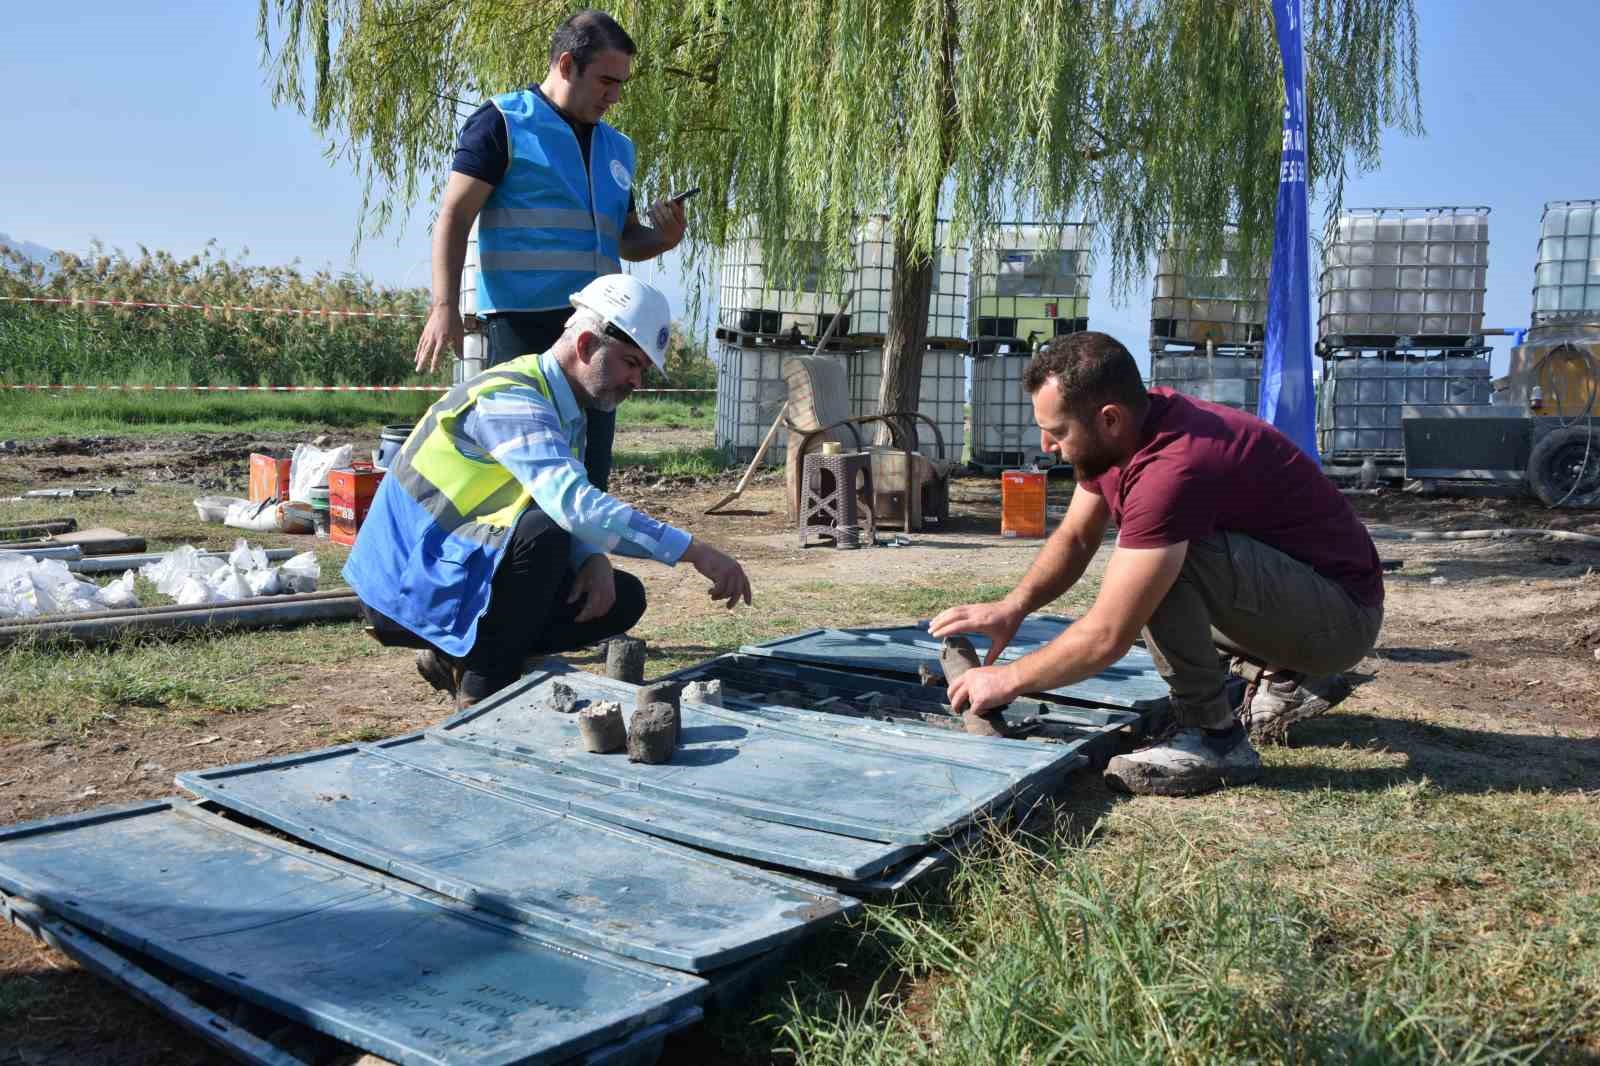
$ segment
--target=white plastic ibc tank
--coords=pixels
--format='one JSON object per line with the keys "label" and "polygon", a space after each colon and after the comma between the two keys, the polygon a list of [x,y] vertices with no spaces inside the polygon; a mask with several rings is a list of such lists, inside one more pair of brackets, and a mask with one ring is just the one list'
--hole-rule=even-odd
{"label": "white plastic ibc tank", "polygon": [[[960,461],[965,441],[967,357],[963,350],[935,349],[924,352],[919,392],[918,411],[936,424],[943,438],[945,459]],[[851,395],[850,412],[853,418],[876,414],[879,408],[878,399],[882,376],[883,356],[881,347],[853,351],[846,359]],[[932,457],[935,450],[927,424],[918,419],[919,447]]]}
{"label": "white plastic ibc tank", "polygon": [[1481,335],[1487,264],[1489,207],[1351,209],[1340,214],[1325,234],[1320,289],[1319,338],[1333,347],[1387,346],[1411,337],[1410,346],[1425,348],[1467,343],[1469,337]]}
{"label": "white plastic ibc tank", "polygon": [[[717,355],[717,385],[714,427],[714,446],[724,452],[732,463],[749,463],[787,401],[788,392],[782,369],[785,357],[816,354],[808,350],[778,346],[744,346],[722,342]],[[789,431],[780,427],[764,458],[764,465],[782,465]],[[832,356],[843,363],[843,356]]]}
{"label": "white plastic ibc tank", "polygon": [[1536,326],[1559,322],[1600,323],[1600,200],[1572,200],[1546,203],[1542,220],[1534,291],[1533,322]]}
{"label": "white plastic ibc tank", "polygon": [[1007,345],[1035,343],[1088,328],[1090,274],[1092,270],[1092,228],[1082,222],[1053,227],[1040,224],[1007,222],[985,231],[975,247],[969,332],[975,343],[975,355],[999,352]]}
{"label": "white plastic ibc tank", "polygon": [[974,463],[984,466],[1024,466],[1044,454],[1039,427],[1033,417],[1032,400],[1021,384],[1032,354],[997,354],[974,357],[972,371],[971,457]]}
{"label": "white plastic ibc tank", "polygon": [[1261,358],[1252,356],[1221,356],[1157,354],[1152,355],[1150,381],[1151,386],[1164,386],[1193,397],[1224,405],[1253,414],[1257,411],[1261,373]]}
{"label": "white plastic ibc tank", "polygon": [[[719,293],[719,326],[736,334],[770,338],[796,336],[815,342],[826,329],[842,299],[842,292],[828,290],[823,249],[819,242],[800,240],[788,242],[786,251],[799,259],[799,265],[793,272],[768,263],[754,227],[746,227],[744,235],[730,242],[722,252]],[[848,315],[837,334],[849,334]]]}
{"label": "white plastic ibc tank", "polygon": [[[850,282],[852,292],[850,335],[871,337],[888,333],[894,272],[894,233],[889,217],[875,214],[861,224],[855,242],[854,267]],[[968,247],[951,243],[949,222],[940,219],[936,224],[933,281],[927,324],[927,338],[932,342],[964,341],[967,336],[967,308],[970,284],[971,258]]]}
{"label": "white plastic ibc tank", "polygon": [[1166,345],[1202,346],[1207,342],[1226,347],[1255,346],[1263,341],[1268,278],[1262,273],[1243,276],[1241,264],[1230,243],[1221,258],[1213,262],[1198,262],[1195,252],[1184,246],[1181,234],[1174,233],[1159,255],[1151,302],[1151,349],[1158,352]]}
{"label": "white plastic ibc tank", "polygon": [[1492,390],[1488,354],[1431,358],[1344,358],[1325,361],[1318,416],[1321,449],[1328,458],[1359,457],[1375,453],[1387,457],[1399,456],[1404,450],[1402,416],[1406,406],[1473,405],[1489,404]]}
{"label": "white plastic ibc tank", "polygon": [[480,263],[478,240],[478,225],[476,219],[469,232],[468,240],[459,289],[459,310],[462,315],[476,314],[478,310],[477,293]]}

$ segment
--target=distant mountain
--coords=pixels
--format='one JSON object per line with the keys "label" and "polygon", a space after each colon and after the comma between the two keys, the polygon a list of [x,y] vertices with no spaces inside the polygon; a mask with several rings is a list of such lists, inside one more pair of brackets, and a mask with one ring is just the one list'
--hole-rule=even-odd
{"label": "distant mountain", "polygon": [[57,253],[53,250],[44,246],[23,240],[15,239],[4,233],[0,233],[0,246],[17,250],[30,260],[43,264],[48,268],[52,266]]}

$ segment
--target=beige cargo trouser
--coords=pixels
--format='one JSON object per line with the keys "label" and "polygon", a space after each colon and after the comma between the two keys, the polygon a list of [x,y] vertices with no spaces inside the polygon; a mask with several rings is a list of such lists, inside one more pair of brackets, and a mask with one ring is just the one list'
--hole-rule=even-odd
{"label": "beige cargo trouser", "polygon": [[1171,689],[1174,717],[1180,725],[1219,728],[1229,724],[1234,716],[1224,691],[1229,670],[1219,651],[1271,669],[1324,675],[1349,669],[1367,655],[1375,645],[1383,618],[1383,606],[1362,606],[1343,587],[1281,551],[1237,532],[1219,532],[1188,544],[1187,556],[1178,578],[1142,632],[1157,669]]}

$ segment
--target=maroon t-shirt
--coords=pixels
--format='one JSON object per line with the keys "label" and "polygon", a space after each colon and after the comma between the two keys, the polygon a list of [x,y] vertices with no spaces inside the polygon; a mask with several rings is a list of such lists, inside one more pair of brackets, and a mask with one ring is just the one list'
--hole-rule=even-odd
{"label": "maroon t-shirt", "polygon": [[1280,550],[1341,585],[1361,604],[1375,607],[1384,601],[1382,570],[1374,543],[1350,505],[1319,467],[1279,430],[1252,415],[1162,388],[1154,388],[1142,433],[1143,445],[1121,466],[1112,468],[1099,478],[1079,481],[1083,488],[1106,499],[1119,532],[1118,545],[1130,548],[1153,548],[1202,539],[1217,531],[1238,532]]}

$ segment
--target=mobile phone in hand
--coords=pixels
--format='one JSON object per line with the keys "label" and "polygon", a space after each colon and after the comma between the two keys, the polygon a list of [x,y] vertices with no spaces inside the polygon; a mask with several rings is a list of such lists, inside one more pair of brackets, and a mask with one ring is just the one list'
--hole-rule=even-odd
{"label": "mobile phone in hand", "polygon": [[670,198],[673,203],[682,203],[700,192],[700,186],[695,186],[675,194]]}

